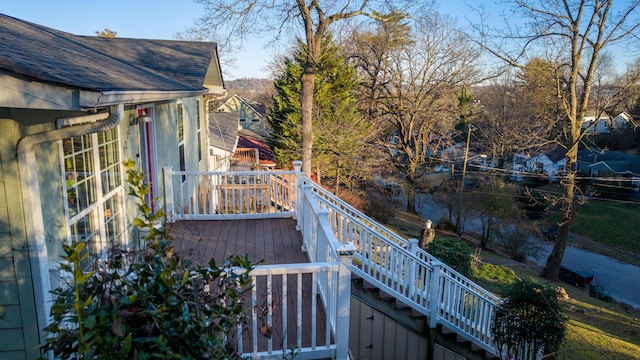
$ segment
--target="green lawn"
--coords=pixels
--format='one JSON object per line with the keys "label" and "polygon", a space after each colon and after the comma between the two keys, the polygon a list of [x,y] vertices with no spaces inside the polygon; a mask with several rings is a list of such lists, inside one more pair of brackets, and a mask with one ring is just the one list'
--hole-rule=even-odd
{"label": "green lawn", "polygon": [[[640,265],[640,204],[606,200],[590,200],[583,205],[579,205],[577,215],[571,228],[570,244],[596,252],[631,264]],[[552,212],[542,225],[546,228],[558,223],[560,215]],[[557,183],[536,189],[547,192],[555,192],[559,191]]]}
{"label": "green lawn", "polygon": [[[567,317],[567,330],[557,358],[565,360],[638,359],[640,352],[640,311],[629,308],[619,304],[609,303],[589,297],[587,290],[563,283],[555,284],[561,286],[566,290],[569,298],[560,300],[564,313]],[[496,265],[484,266],[479,272],[475,272],[476,280],[499,296],[507,284],[513,281],[514,277],[522,279],[535,279],[541,282],[547,282],[534,271],[525,266],[509,268]],[[484,252],[481,258],[497,262],[501,257],[490,252]]]}
{"label": "green lawn", "polygon": [[572,232],[576,234],[590,237],[594,241],[608,246],[612,246],[640,254],[640,211],[640,205],[606,201],[592,200],[579,207],[577,216],[572,226]]}

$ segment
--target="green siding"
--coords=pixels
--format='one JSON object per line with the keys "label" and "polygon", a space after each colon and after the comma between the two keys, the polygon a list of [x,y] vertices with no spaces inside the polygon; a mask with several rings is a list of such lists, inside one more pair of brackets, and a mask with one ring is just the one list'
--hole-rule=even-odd
{"label": "green siding", "polygon": [[0,321],[0,329],[16,329],[16,328],[20,329],[22,325],[22,321],[20,311],[20,307],[17,305],[13,305],[9,306],[3,306],[4,308],[5,317]]}
{"label": "green siding", "polygon": [[12,258],[0,258],[0,282],[15,282],[15,274],[13,260]]}
{"label": "green siding", "polygon": [[25,349],[24,337],[22,331],[19,329],[0,329],[0,339],[3,339],[0,342],[0,358],[2,358],[6,355],[1,352],[10,351],[19,351]]}
{"label": "green siding", "polygon": [[[2,306],[9,309],[7,315],[11,320],[11,325],[2,324],[2,327],[10,326],[12,328],[0,328],[0,359],[36,359],[39,355],[37,348],[39,344],[39,336],[36,318],[34,294],[27,242],[24,231],[25,227],[23,213],[18,167],[16,156],[16,145],[19,139],[26,134],[26,130],[10,117],[0,119],[0,192],[0,294]],[[47,129],[49,125],[29,127],[31,133],[39,132]],[[25,117],[31,112],[23,111]]]}
{"label": "green siding", "polygon": [[19,300],[17,283],[13,281],[11,282],[0,282],[0,305],[5,306],[10,305],[19,304]]}

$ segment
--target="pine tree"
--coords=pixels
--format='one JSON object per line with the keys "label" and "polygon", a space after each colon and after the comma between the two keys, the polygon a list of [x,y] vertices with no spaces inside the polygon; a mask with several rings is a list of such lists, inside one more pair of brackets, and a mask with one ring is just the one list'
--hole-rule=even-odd
{"label": "pine tree", "polygon": [[[322,43],[322,55],[319,60],[315,79],[313,109],[314,154],[312,167],[319,179],[331,177],[336,186],[343,182],[351,188],[352,179],[361,176],[356,170],[364,144],[370,133],[371,128],[358,111],[357,100],[351,95],[358,84],[355,78],[355,70],[347,64],[345,58],[341,53],[341,49],[334,44],[330,36],[326,36]],[[301,158],[301,125],[299,97],[306,47],[303,43],[299,42],[300,47],[293,55],[285,60],[284,72],[275,79],[276,94],[268,117],[273,129],[273,133],[269,140],[280,166],[286,166],[293,160]]]}

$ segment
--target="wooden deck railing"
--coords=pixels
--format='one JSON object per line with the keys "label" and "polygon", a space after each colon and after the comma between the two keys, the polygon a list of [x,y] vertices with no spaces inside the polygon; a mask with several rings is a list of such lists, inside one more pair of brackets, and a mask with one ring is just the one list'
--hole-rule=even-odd
{"label": "wooden deck railing", "polygon": [[[227,219],[235,217],[251,218],[291,216],[296,219],[303,236],[304,246],[308,252],[312,263],[340,264],[353,253],[350,271],[428,317],[430,328],[442,324],[492,354],[497,355],[490,329],[498,298],[418,247],[416,239],[407,241],[331,194],[307,178],[296,167],[296,171],[223,173],[174,172],[165,168],[165,201],[168,219]],[[328,280],[332,275],[327,273],[317,276],[317,284],[333,329],[348,329],[349,298],[336,297]],[[339,290],[349,286],[340,274]],[[184,186],[191,176],[194,185]],[[343,350],[338,343],[336,351],[342,354]],[[340,326],[346,312],[346,324]],[[178,183],[185,176],[187,181]]]}

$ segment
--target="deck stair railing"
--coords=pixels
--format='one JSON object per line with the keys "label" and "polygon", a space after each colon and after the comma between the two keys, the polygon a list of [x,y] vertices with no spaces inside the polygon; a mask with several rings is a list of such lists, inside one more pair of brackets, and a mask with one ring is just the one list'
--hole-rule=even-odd
{"label": "deck stair railing", "polygon": [[[321,263],[328,262],[337,264],[336,259],[313,255],[322,247],[320,254],[327,254],[327,244],[340,243],[347,253],[354,252],[350,271],[428,318],[430,327],[435,328],[439,323],[492,355],[498,355],[493,343],[490,329],[498,298],[418,247],[417,239],[405,240],[305,177],[297,166],[295,171],[243,172],[219,173],[175,172],[165,168],[165,185],[165,200],[168,220],[180,220],[282,217],[291,216],[295,218],[303,235],[304,245],[312,260]],[[325,275],[318,276],[318,283],[323,283]],[[335,253],[340,248],[333,244]]]}

